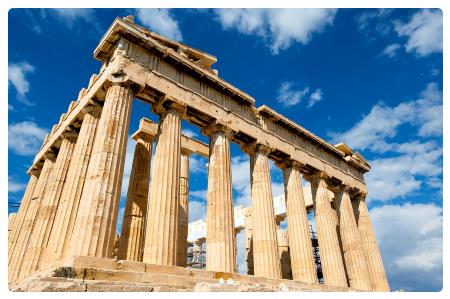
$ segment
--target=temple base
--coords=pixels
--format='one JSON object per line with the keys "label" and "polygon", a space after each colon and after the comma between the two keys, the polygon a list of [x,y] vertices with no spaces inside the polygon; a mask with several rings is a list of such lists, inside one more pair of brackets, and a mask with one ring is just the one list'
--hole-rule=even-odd
{"label": "temple base", "polygon": [[164,266],[128,261],[120,261],[112,259],[85,257],[77,257],[68,265],[56,266],[50,269],[36,273],[20,282],[8,285],[11,291],[65,291],[69,292],[124,291],[132,292],[171,291],[356,291],[350,288],[337,287],[320,284],[313,284],[283,279],[271,279],[239,274],[217,272],[169,266]]}

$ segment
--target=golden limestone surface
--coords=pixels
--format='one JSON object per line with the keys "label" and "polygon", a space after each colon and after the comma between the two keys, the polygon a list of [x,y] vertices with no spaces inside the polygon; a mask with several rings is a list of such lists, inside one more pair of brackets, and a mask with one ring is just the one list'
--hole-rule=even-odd
{"label": "golden limestone surface", "polygon": [[[135,24],[132,16],[115,19],[94,51],[94,58],[103,63],[99,73],[91,76],[88,86],[81,90],[46,136],[28,172],[30,178],[18,211],[8,218],[8,279],[10,289],[16,291],[281,291],[390,291],[365,200],[367,189],[363,176],[371,167],[362,156],[344,144],[332,145],[268,106],[256,107],[256,100],[218,76],[218,71],[211,68],[217,59],[212,55],[169,39]],[[207,219],[189,224],[189,160],[193,154],[208,158]],[[132,104],[135,98],[149,105],[149,112],[160,116],[157,123],[143,117],[132,137],[136,142],[120,235],[116,233]],[[251,207],[233,206],[230,143],[237,143],[250,157]],[[269,167],[271,159],[284,173],[284,195],[273,197]],[[238,274],[236,234],[242,231],[246,236],[247,274]],[[182,134],[182,120],[195,125],[209,138],[209,145]],[[193,250],[197,253],[207,250],[200,269],[194,269]],[[318,238],[310,232],[308,215],[313,212]],[[310,182],[310,188],[303,185],[304,178]],[[287,231],[280,224],[287,219]],[[286,207],[279,210],[280,202]]]}

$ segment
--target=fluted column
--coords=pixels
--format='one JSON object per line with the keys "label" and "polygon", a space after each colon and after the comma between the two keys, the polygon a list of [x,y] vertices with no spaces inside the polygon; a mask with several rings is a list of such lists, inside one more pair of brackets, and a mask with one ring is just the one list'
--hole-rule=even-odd
{"label": "fluted column", "polygon": [[89,163],[91,157],[92,147],[98,122],[101,114],[101,107],[97,105],[95,106],[88,106],[83,109],[84,114],[81,127],[79,132],[72,159],[67,175],[66,183],[64,185],[59,205],[56,214],[52,232],[47,246],[53,261],[56,263],[64,260],[70,251],[69,247],[74,229],[78,229],[78,227],[74,227],[75,220],[77,213]]}
{"label": "fluted column", "polygon": [[178,229],[178,213],[180,202],[180,164],[181,150],[180,146],[181,136],[181,120],[184,112],[184,108],[173,102],[166,102],[165,108],[161,107],[157,109],[161,117],[157,138],[153,163],[153,168],[151,176],[151,186],[149,198],[150,202],[146,223],[145,244],[143,261],[147,263],[163,265],[177,265]]}
{"label": "fluted column", "polygon": [[152,148],[152,136],[142,134],[134,136],[136,143],[133,160],[128,187],[127,197],[122,224],[121,234],[119,242],[118,259],[123,260],[142,261],[145,237],[145,218],[147,214],[147,205],[149,188]]}
{"label": "fluted column", "polygon": [[8,250],[8,264],[10,264],[12,255],[15,251],[17,243],[17,239],[22,229],[23,223],[28,209],[30,204],[33,191],[37,183],[40,171],[35,171],[30,173],[30,177],[20,205],[19,209],[15,218],[14,224],[11,228],[9,237]]}
{"label": "fluted column", "polygon": [[312,283],[317,283],[317,277],[316,273],[312,246],[304,197],[301,183],[302,177],[300,170],[301,164],[291,161],[281,166],[283,170],[286,205],[288,224],[289,249],[293,279],[300,281]]}
{"label": "fluted column", "polygon": [[51,174],[40,205],[38,211],[30,239],[30,244],[24,258],[26,262],[23,266],[21,274],[24,276],[37,270],[45,268],[48,264],[47,254],[45,250],[50,234],[63,187],[65,182],[68,169],[71,161],[76,140],[77,134],[73,132],[63,132],[61,144],[52,173]]}
{"label": "fluted column", "polygon": [[365,290],[371,290],[370,280],[368,274],[368,270],[366,260],[364,254],[362,245],[354,215],[351,201],[349,193],[350,189],[346,186],[342,187],[336,192],[334,200],[338,218],[342,247],[348,278],[349,286],[356,289]]}
{"label": "fluted column", "polygon": [[74,225],[77,229],[73,235],[70,247],[73,256],[84,256],[111,257],[113,252],[115,234],[125,158],[131,109],[132,95],[130,87],[114,82],[107,91],[102,113],[99,122],[93,146],[91,158],[88,167],[86,179],[83,189],[78,212]]}
{"label": "fluted column", "polygon": [[187,267],[187,251],[188,243],[187,239],[188,235],[188,226],[189,204],[189,164],[190,152],[185,150],[181,149],[181,156],[180,179],[180,203],[178,215],[178,254],[177,265],[181,267]]}
{"label": "fluted column", "polygon": [[24,218],[22,227],[17,240],[17,245],[13,253],[9,267],[9,281],[15,281],[18,277],[25,262],[24,256],[29,248],[29,244],[30,236],[32,232],[34,223],[37,217],[36,216],[45,190],[49,182],[49,178],[55,163],[55,156],[52,152],[45,155],[45,160],[37,183],[31,196],[29,205]]}
{"label": "fluted column", "polygon": [[328,193],[327,184],[323,173],[319,173],[307,178],[311,184],[312,197],[314,210],[314,214],[317,231],[319,247],[324,283],[328,285],[340,286],[347,287],[347,280],[338,237],[336,225],[336,217],[330,203],[330,199]]}
{"label": "fluted column", "polygon": [[204,131],[210,136],[210,148],[208,172],[208,190],[207,213],[206,260],[206,270],[233,273],[235,270],[236,259],[235,252],[234,219],[233,212],[232,180],[230,155],[229,132],[227,128],[219,125],[216,125]]}
{"label": "fluted column", "polygon": [[247,274],[250,275],[254,275],[253,253],[253,227],[252,222],[251,207],[247,207],[246,210],[244,221],[244,227],[246,242],[246,254],[247,270]]}
{"label": "fluted column", "polygon": [[373,230],[369,214],[364,195],[359,195],[353,202],[353,207],[358,228],[368,268],[369,277],[371,282],[372,290],[375,291],[389,292],[390,290],[384,267],[380,252],[377,243],[375,234]]}
{"label": "fluted column", "polygon": [[11,213],[9,214],[8,215],[8,247],[10,247],[11,237],[11,232],[14,225],[16,219],[17,213]]}
{"label": "fluted column", "polygon": [[274,209],[268,158],[269,148],[263,145],[256,145],[250,153],[251,171],[251,186],[252,208],[253,240],[253,252],[254,276],[273,278],[281,278],[281,269],[278,251],[278,247]]}

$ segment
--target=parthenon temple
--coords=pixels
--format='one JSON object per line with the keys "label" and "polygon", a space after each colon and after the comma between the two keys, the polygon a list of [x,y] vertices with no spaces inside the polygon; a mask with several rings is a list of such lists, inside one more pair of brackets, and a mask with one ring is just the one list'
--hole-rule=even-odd
{"label": "parthenon temple", "polygon": [[[217,60],[214,56],[184,44],[168,39],[134,23],[133,16],[115,19],[94,51],[94,58],[102,63],[99,73],[91,76],[88,86],[80,90],[77,100],[71,102],[44,140],[28,172],[29,181],[18,211],[9,216],[8,252],[9,288],[14,291],[58,290],[77,291],[176,291],[180,290],[203,291],[233,290],[238,291],[389,291],[389,286],[366,203],[367,187],[363,176],[371,167],[362,156],[343,143],[332,145],[266,105],[257,107],[255,99],[219,77],[213,65]],[[207,218],[189,225],[189,159],[194,154],[207,158]],[[251,207],[234,207],[230,147],[233,142],[250,158]],[[120,235],[116,234],[127,143],[130,135],[136,141]],[[136,99],[148,105],[148,112],[160,117],[158,122],[142,118],[135,133],[129,131],[132,102]],[[269,166],[270,159],[283,172],[285,194],[273,199]],[[237,273],[236,234],[242,230],[246,237],[247,274]],[[181,133],[182,120],[198,127],[209,140],[209,145]],[[192,245],[205,244],[203,267],[192,267]],[[312,234],[308,220],[308,211],[313,214],[316,232]],[[287,230],[281,230],[279,223],[287,219]],[[275,202],[283,203],[282,212]]]}

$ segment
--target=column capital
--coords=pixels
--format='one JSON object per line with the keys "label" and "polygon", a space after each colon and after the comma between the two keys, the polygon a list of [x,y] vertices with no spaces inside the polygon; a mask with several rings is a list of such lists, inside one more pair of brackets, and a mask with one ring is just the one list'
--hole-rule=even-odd
{"label": "column capital", "polygon": [[304,178],[312,184],[314,183],[319,185],[321,181],[326,182],[324,181],[330,177],[323,171],[316,171],[310,174],[304,175]]}
{"label": "column capital", "polygon": [[61,140],[64,139],[66,139],[72,142],[76,141],[77,137],[78,137],[78,133],[74,130],[68,127],[62,132],[61,136]]}
{"label": "column capital", "polygon": [[338,193],[340,193],[345,192],[350,194],[351,193],[353,189],[350,185],[343,183],[340,184],[332,185],[331,184],[327,187],[332,191]]}
{"label": "column capital", "polygon": [[290,168],[295,169],[301,172],[301,170],[306,164],[293,160],[290,159],[290,160],[276,162],[275,165],[280,168],[282,169],[286,169]]}
{"label": "column capital", "polygon": [[121,69],[120,66],[110,74],[106,79],[104,85],[104,87],[108,88],[114,86],[120,86],[129,89],[131,93],[133,96],[143,89],[143,86],[128,77],[128,75],[124,72],[122,68]]}
{"label": "column capital", "polygon": [[89,113],[90,114],[97,118],[98,117],[100,116],[102,111],[102,107],[97,103],[93,101],[89,103],[89,104],[82,108],[82,113],[85,114]]}
{"label": "column capital", "polygon": [[130,137],[133,139],[137,142],[139,142],[139,140],[141,140],[145,142],[152,142],[155,137],[155,135],[148,134],[144,132],[140,131],[136,132]]}
{"label": "column capital", "polygon": [[202,129],[202,134],[209,136],[211,136],[215,133],[216,133],[220,132],[224,134],[226,138],[228,138],[232,136],[234,132],[225,124],[215,121],[213,122]]}
{"label": "column capital", "polygon": [[174,98],[170,96],[164,95],[159,98],[156,102],[156,103],[152,105],[152,109],[151,110],[162,117],[163,117],[169,112],[174,112],[181,116],[183,118],[186,113],[187,107],[184,105],[180,103]]}
{"label": "column capital", "polygon": [[33,167],[29,169],[27,173],[31,176],[32,175],[36,176],[37,177],[39,176],[42,170],[42,166],[41,168]]}
{"label": "column capital", "polygon": [[53,152],[49,152],[51,151],[47,152],[43,155],[43,158],[47,160],[47,159],[53,161],[53,163],[56,159],[57,155]]}
{"label": "column capital", "polygon": [[249,154],[258,153],[268,154],[274,150],[269,146],[261,143],[253,142],[249,144],[247,144],[242,146],[242,150],[247,153]]}

